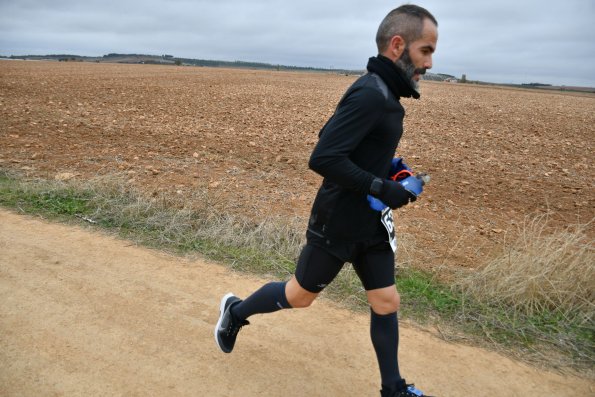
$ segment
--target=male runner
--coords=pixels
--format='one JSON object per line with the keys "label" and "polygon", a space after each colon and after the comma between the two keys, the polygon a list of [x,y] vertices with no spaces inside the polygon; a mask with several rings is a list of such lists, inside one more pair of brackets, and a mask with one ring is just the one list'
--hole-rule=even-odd
{"label": "male runner", "polygon": [[[307,242],[300,255],[294,276],[287,282],[272,282],[263,286],[243,301],[230,293],[224,296],[220,305],[220,316],[215,329],[215,339],[221,350],[227,353],[232,351],[240,328],[250,323],[246,320],[255,313],[268,313],[283,309],[308,307],[325,287],[333,280],[346,262],[351,262],[363,285],[371,308],[371,340],[376,353],[381,377],[381,396],[402,397],[423,396],[422,392],[405,382],[398,370],[398,314],[400,298],[395,286],[394,255],[390,233],[392,225],[390,210],[379,212],[385,205],[393,209],[406,205],[422,191],[421,182],[413,176],[403,183],[388,178],[406,166],[393,158],[403,131],[404,110],[399,101],[402,97],[419,98],[418,83],[420,76],[432,67],[432,58],[437,42],[437,21],[426,9],[413,5],[404,5],[391,11],[380,24],[376,38],[379,55],[370,59],[367,67],[368,73],[358,79],[347,91],[337,107],[336,112],[321,130],[319,141],[314,149],[309,162],[310,168],[325,177],[314,201],[306,235]],[[372,197],[381,200],[380,207],[372,205]]]}

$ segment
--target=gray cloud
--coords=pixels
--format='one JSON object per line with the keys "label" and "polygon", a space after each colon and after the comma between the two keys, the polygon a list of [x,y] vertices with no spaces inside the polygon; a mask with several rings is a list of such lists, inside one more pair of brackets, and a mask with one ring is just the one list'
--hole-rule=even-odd
{"label": "gray cloud", "polygon": [[[308,66],[364,69],[368,57],[376,54],[374,39],[378,24],[390,9],[384,0],[339,0],[287,2],[278,0],[255,0],[248,2],[237,0],[204,1],[128,0],[81,1],[67,0],[2,0],[0,4],[0,55],[27,54],[72,53],[83,55],[101,55],[111,52],[129,52],[155,54],[169,53],[181,57],[253,61]],[[427,0],[418,3],[430,10],[439,21],[439,40],[433,71],[458,75],[466,73],[468,78],[498,82],[539,82],[557,84],[595,86],[595,52],[592,44],[595,40],[595,3],[590,0],[569,0],[562,2],[528,0],[522,1],[502,0],[490,3],[467,0]]]}

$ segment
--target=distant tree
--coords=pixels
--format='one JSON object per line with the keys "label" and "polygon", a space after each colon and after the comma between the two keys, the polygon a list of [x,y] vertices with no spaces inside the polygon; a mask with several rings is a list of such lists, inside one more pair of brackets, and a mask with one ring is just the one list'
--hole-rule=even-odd
{"label": "distant tree", "polygon": [[182,60],[180,59],[176,59],[174,63],[176,63],[174,64],[178,66],[182,65]]}
{"label": "distant tree", "polygon": [[466,83],[467,81],[466,74],[462,74],[462,76],[460,82],[462,83]]}

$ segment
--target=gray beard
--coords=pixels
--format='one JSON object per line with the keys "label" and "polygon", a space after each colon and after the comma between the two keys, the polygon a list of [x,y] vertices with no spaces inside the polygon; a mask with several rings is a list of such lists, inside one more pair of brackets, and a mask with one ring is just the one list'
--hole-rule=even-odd
{"label": "gray beard", "polygon": [[[419,93],[419,82],[413,79],[416,71],[416,68],[411,59],[409,55],[409,47],[406,47],[401,57],[395,62],[396,66],[400,68],[405,74],[410,83],[412,88]],[[424,69],[420,74],[424,74],[426,69]]]}

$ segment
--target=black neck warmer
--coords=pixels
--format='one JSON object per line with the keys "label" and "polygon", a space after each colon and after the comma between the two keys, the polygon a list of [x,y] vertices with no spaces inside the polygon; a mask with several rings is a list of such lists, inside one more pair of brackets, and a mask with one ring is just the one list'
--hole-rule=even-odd
{"label": "black neck warmer", "polygon": [[378,74],[387,85],[391,91],[397,98],[402,97],[412,97],[416,99],[420,98],[419,92],[414,89],[410,81],[402,70],[392,61],[388,58],[382,55],[378,55],[377,57],[370,57],[367,66],[367,71]]}

